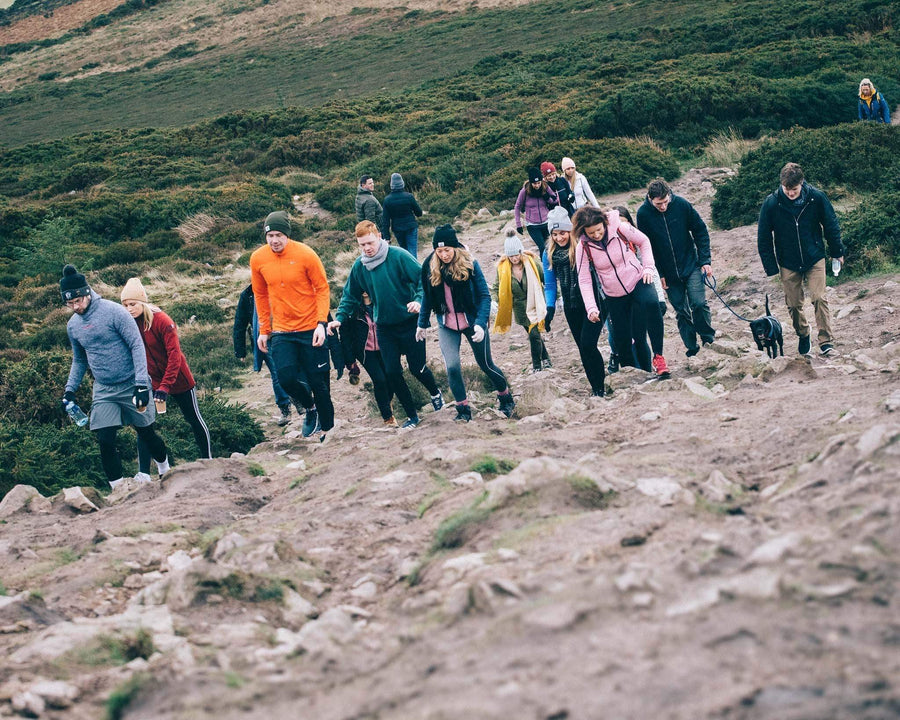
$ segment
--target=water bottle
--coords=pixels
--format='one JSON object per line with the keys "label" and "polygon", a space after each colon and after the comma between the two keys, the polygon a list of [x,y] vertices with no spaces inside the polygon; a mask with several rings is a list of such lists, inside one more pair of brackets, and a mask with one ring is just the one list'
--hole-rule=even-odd
{"label": "water bottle", "polygon": [[89,420],[88,416],[83,412],[77,404],[72,401],[70,401],[65,404],[65,410],[75,424],[79,427],[85,426]]}
{"label": "water bottle", "polygon": [[831,267],[833,275],[836,277],[839,275],[841,268],[841,262],[837,258],[833,258],[831,262]]}

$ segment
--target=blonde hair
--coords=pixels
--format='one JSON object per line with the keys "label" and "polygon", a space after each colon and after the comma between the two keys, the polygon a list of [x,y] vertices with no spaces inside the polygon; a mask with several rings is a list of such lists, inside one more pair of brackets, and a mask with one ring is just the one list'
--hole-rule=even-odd
{"label": "blonde hair", "polygon": [[154,314],[152,309],[150,305],[146,303],[142,303],[142,316],[144,323],[144,330],[149,331],[152,325]]}
{"label": "blonde hair", "polygon": [[355,228],[355,234],[357,238],[364,237],[370,234],[372,234],[380,236],[380,231],[377,225],[371,221],[365,220],[358,223]]}
{"label": "blonde hair", "polygon": [[446,266],[448,274],[454,281],[461,282],[467,281],[471,276],[474,266],[473,260],[468,251],[461,247],[455,247],[453,259],[448,263],[443,263],[437,255],[437,252],[433,253],[430,263],[430,279],[431,285],[436,287],[442,283],[442,267]]}

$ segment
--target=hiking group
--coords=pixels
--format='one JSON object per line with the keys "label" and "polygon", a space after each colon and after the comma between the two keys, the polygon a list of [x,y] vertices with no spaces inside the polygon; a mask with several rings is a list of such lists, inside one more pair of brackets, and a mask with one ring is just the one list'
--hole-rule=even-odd
{"label": "hiking group", "polygon": [[[251,283],[240,296],[234,323],[234,353],[245,358],[248,328],[253,341],[254,369],[268,366],[282,426],[289,423],[292,405],[303,417],[301,434],[325,443],[336,422],[330,384],[331,365],[358,385],[362,366],[370,377],[374,397],[385,426],[398,427],[391,405],[395,397],[407,416],[400,429],[411,430],[420,425],[419,409],[403,373],[403,356],[412,377],[426,389],[434,412],[443,409],[445,399],[427,362],[426,340],[432,314],[436,317],[438,342],[459,423],[473,419],[459,354],[465,337],[477,364],[497,394],[498,412],[511,419],[516,407],[507,376],[492,360],[490,333],[506,334],[515,322],[528,334],[532,373],[552,368],[546,335],[559,307],[565,316],[593,396],[605,395],[607,374],[632,365],[665,380],[671,372],[663,353],[665,300],[672,305],[687,358],[716,340],[705,288],[714,286],[709,231],[696,209],[660,178],[650,182],[634,223],[627,207],[601,210],[587,179],[566,156],[561,176],[551,161],[529,169],[514,206],[515,229],[508,229],[490,290],[481,266],[450,224],[434,229],[431,254],[418,262],[418,219],[424,214],[399,173],[393,173],[384,206],[374,197],[375,180],[363,175],[357,189],[355,238],[359,252],[332,314],[330,288],[323,263],[312,247],[294,239],[290,215],[282,209],[268,214],[263,227],[264,242],[250,257]],[[60,285],[63,302],[74,312],[66,327],[74,353],[62,404],[71,414],[77,389],[89,367],[94,377],[90,424],[99,444],[102,466],[112,488],[122,481],[122,464],[116,445],[116,430],[130,424],[138,435],[139,483],[150,481],[150,458],[161,477],[169,468],[169,452],[154,422],[171,397],[193,431],[200,458],[212,457],[210,433],[200,414],[194,380],[179,344],[176,323],[150,301],[138,277],[128,280],[121,294],[122,306],[100,297],[74,267],[67,264]],[[810,326],[803,312],[804,287],[814,306],[821,354],[834,352],[830,312],[825,295],[825,260],[830,255],[835,275],[845,261],[835,212],[824,193],[807,183],[800,166],[788,162],[781,171],[778,188],[763,201],[758,224],[758,252],[767,275],[780,277],[801,355],[811,352]],[[611,357],[607,366],[598,343],[606,327]],[[526,249],[521,238],[526,233],[536,249]],[[399,246],[388,243],[392,230]]]}

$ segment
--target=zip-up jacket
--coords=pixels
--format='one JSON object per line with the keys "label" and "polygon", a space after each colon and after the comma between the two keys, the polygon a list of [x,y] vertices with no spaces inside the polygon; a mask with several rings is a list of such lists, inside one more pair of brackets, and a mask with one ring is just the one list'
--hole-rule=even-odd
{"label": "zip-up jacket", "polygon": [[547,247],[542,257],[545,282],[545,300],[548,308],[555,306],[559,291],[563,300],[564,307],[568,309],[575,298],[575,293],[581,293],[578,284],[578,278],[570,263],[568,246],[560,247],[554,242],[548,242]]}
{"label": "zip-up jacket", "polygon": [[235,357],[239,359],[246,357],[247,351],[247,330],[249,325],[251,332],[251,338],[253,349],[253,368],[255,372],[259,372],[264,362],[263,355],[256,342],[259,334],[259,323],[254,300],[252,285],[248,285],[240,295],[235,314],[233,329],[233,341]]}
{"label": "zip-up jacket", "polygon": [[575,197],[574,206],[576,210],[586,205],[588,205],[599,208],[599,204],[585,176],[581,173],[576,171],[575,176],[575,180],[571,187]]}
{"label": "zip-up jacket", "polygon": [[366,220],[373,222],[381,230],[383,208],[372,192],[365,188],[359,186],[355,200],[355,209],[358,222]]}
{"label": "zip-up jacket", "polygon": [[844,250],[839,225],[833,207],[823,192],[804,182],[802,192],[807,196],[802,206],[795,206],[784,194],[780,187],[766,198],[761,208],[758,225],[758,252],[767,276],[778,275],[779,266],[804,274],[815,264],[826,257],[825,240],[828,244],[828,254],[833,258],[844,257]]}
{"label": "zip-up jacket", "polygon": [[385,260],[372,270],[367,269],[359,257],[354,263],[344,287],[340,304],[334,317],[343,324],[358,311],[363,291],[368,294],[373,304],[373,317],[376,324],[396,324],[406,321],[412,316],[407,309],[407,303],[414,301],[422,303],[423,299],[420,264],[410,253],[395,246],[389,246]]}
{"label": "zip-up jacket", "polygon": [[860,96],[858,102],[858,116],[859,120],[873,121],[880,123],[891,124],[890,108],[888,103],[880,92],[875,91],[872,97],[868,102]]}
{"label": "zip-up jacket", "polygon": [[[455,310],[465,314],[469,327],[479,325],[487,331],[490,313],[491,297],[484,275],[477,260],[473,260],[473,270],[466,282],[450,283],[451,296]],[[443,326],[446,311],[445,286],[446,279],[436,286],[431,284],[430,275],[431,254],[423,263],[422,268],[423,299],[418,320],[418,327],[429,328],[432,310],[434,311],[439,326]]]}
{"label": "zip-up jacket", "polygon": [[556,192],[558,200],[558,204],[562,206],[571,218],[575,210],[575,195],[566,178],[562,176],[557,176],[553,183],[548,185]]}
{"label": "zip-up jacket", "polygon": [[393,190],[385,197],[383,205],[383,213],[381,226],[383,238],[389,241],[391,236],[391,228],[402,231],[409,230],[418,226],[417,217],[423,216],[423,211],[412,194],[403,190]]}
{"label": "zip-up jacket", "polygon": [[[631,293],[641,280],[645,268],[655,270],[654,256],[650,241],[644,233],[627,223],[620,222],[618,211],[610,211],[607,215],[607,240],[605,245],[590,240],[586,235],[582,235],[576,247],[576,266],[579,284],[587,315],[598,309],[594,295],[592,280],[586,250],[593,262],[603,293],[610,297],[623,297]],[[626,240],[634,244],[640,250],[643,262],[639,261]]]}
{"label": "zip-up jacket", "polygon": [[649,238],[657,268],[661,277],[672,283],[688,277],[702,266],[711,264],[710,238],[707,227],[697,211],[686,199],[674,193],[665,213],[655,209],[648,196],[638,210],[636,220],[638,229]]}
{"label": "zip-up jacket", "polygon": [[146,349],[147,363],[153,389],[169,393],[183,393],[193,388],[196,384],[180,346],[176,323],[163,311],[154,311],[150,330],[144,330],[144,316],[137,317],[135,321]]}
{"label": "zip-up jacket", "polygon": [[515,223],[517,227],[522,227],[521,214],[524,206],[525,225],[539,225],[547,222],[549,210],[559,204],[558,196],[552,188],[548,188],[547,193],[537,197],[530,195],[527,191],[527,187],[523,187],[518,194],[515,206]]}
{"label": "zip-up jacket", "polygon": [[327,322],[330,303],[330,293],[323,264],[313,249],[303,243],[288,239],[283,251],[279,254],[272,251],[268,245],[258,248],[250,258],[251,281],[260,327],[260,334],[268,335],[273,332],[297,332],[315,329],[317,324]]}

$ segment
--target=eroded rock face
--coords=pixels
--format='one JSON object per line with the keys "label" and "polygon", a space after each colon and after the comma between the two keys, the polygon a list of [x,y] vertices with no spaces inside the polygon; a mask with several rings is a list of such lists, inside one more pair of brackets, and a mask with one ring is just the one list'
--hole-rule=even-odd
{"label": "eroded rock face", "polygon": [[7,518],[17,513],[24,512],[36,513],[41,512],[49,512],[50,508],[49,500],[41,495],[36,488],[25,485],[16,485],[5,495],[0,503],[0,519]]}

